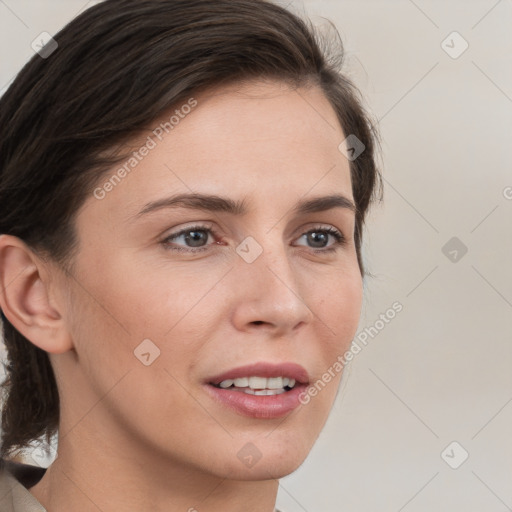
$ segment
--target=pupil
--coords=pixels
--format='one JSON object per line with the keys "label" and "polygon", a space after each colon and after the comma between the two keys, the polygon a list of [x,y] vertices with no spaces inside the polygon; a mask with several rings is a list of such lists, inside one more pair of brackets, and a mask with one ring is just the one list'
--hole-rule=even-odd
{"label": "pupil", "polygon": [[[313,239],[318,237],[324,242],[326,242],[325,237],[326,239],[326,234],[321,232],[312,232],[311,231],[310,236],[313,240],[313,243],[317,243],[318,240]],[[324,245],[320,245],[321,248]]]}
{"label": "pupil", "polygon": [[[197,241],[201,242],[201,234],[205,234],[204,233],[203,231],[190,231],[189,233],[193,234],[193,236],[186,236],[187,242],[191,241],[193,242],[197,242]],[[198,245],[193,245],[194,247]]]}

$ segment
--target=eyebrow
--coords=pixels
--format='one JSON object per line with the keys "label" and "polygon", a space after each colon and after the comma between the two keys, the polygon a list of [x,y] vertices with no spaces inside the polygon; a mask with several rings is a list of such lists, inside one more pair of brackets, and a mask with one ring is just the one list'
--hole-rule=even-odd
{"label": "eyebrow", "polygon": [[[136,220],[148,214],[163,209],[180,208],[217,212],[222,212],[239,216],[249,213],[245,199],[241,201],[236,201],[230,198],[215,195],[211,195],[196,193],[184,193],[153,201],[145,205],[142,210],[135,215]],[[300,200],[291,211],[295,214],[303,214],[320,212],[329,210],[335,208],[340,208],[347,209],[355,213],[357,208],[352,200],[339,194],[330,195]]]}

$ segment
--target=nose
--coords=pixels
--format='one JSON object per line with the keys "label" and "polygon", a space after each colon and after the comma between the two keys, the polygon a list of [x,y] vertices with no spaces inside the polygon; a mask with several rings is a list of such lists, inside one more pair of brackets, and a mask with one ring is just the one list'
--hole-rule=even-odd
{"label": "nose", "polygon": [[268,245],[263,247],[263,251],[255,260],[249,263],[241,257],[237,260],[234,271],[230,277],[235,280],[233,301],[234,307],[233,321],[237,329],[243,331],[259,329],[267,329],[274,337],[284,336],[311,322],[315,315],[307,303],[308,291],[314,283],[308,283],[306,275],[300,273],[287,254],[286,249],[281,242],[274,243],[271,250]]}

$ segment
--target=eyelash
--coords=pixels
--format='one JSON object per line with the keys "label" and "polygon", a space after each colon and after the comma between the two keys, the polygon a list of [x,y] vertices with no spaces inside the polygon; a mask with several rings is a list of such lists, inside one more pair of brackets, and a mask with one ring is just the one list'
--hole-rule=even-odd
{"label": "eyelash", "polygon": [[[201,225],[195,225],[184,229],[167,237],[161,242],[165,249],[173,251],[191,253],[198,253],[210,249],[209,245],[197,248],[192,248],[174,247],[169,242],[178,238],[182,235],[186,234],[192,231],[204,231],[209,233],[216,237],[216,231],[209,226]],[[322,253],[333,252],[346,244],[346,240],[343,234],[333,227],[322,227],[318,226],[311,229],[301,235],[302,236],[315,232],[324,232],[333,236],[336,241],[330,247],[322,249],[311,249],[316,253]]]}

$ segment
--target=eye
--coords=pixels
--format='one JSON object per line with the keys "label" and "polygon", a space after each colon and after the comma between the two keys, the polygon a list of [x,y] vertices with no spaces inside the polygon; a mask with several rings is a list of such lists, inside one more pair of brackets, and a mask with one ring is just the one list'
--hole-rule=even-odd
{"label": "eye", "polygon": [[[189,227],[169,236],[162,241],[163,244],[166,249],[176,251],[181,251],[194,253],[203,251],[208,249],[208,246],[201,245],[203,242],[207,242],[210,234],[215,236],[215,233],[211,226],[199,225]],[[178,239],[182,237],[185,242],[192,244],[188,247],[180,247],[169,243]]]}
{"label": "eye", "polygon": [[[201,252],[208,250],[211,244],[208,245],[209,235],[216,237],[216,233],[211,226],[201,225],[195,225],[181,230],[178,232],[167,237],[161,242],[166,250],[194,253]],[[342,233],[333,227],[322,227],[318,226],[302,234],[299,238],[305,237],[308,242],[313,244],[312,249],[318,253],[322,253],[334,251],[346,243],[346,239]],[[186,246],[180,246],[173,243],[180,239],[181,237]],[[325,244],[329,243],[329,237],[334,238],[334,242],[325,249]]]}
{"label": "eye", "polygon": [[[314,252],[329,252],[336,251],[341,246],[345,245],[346,241],[344,235],[336,229],[332,227],[316,227],[303,234],[300,238],[305,237],[314,244],[313,248],[318,249]],[[326,248],[325,247],[324,243],[328,243],[330,237],[334,238],[334,243]]]}

